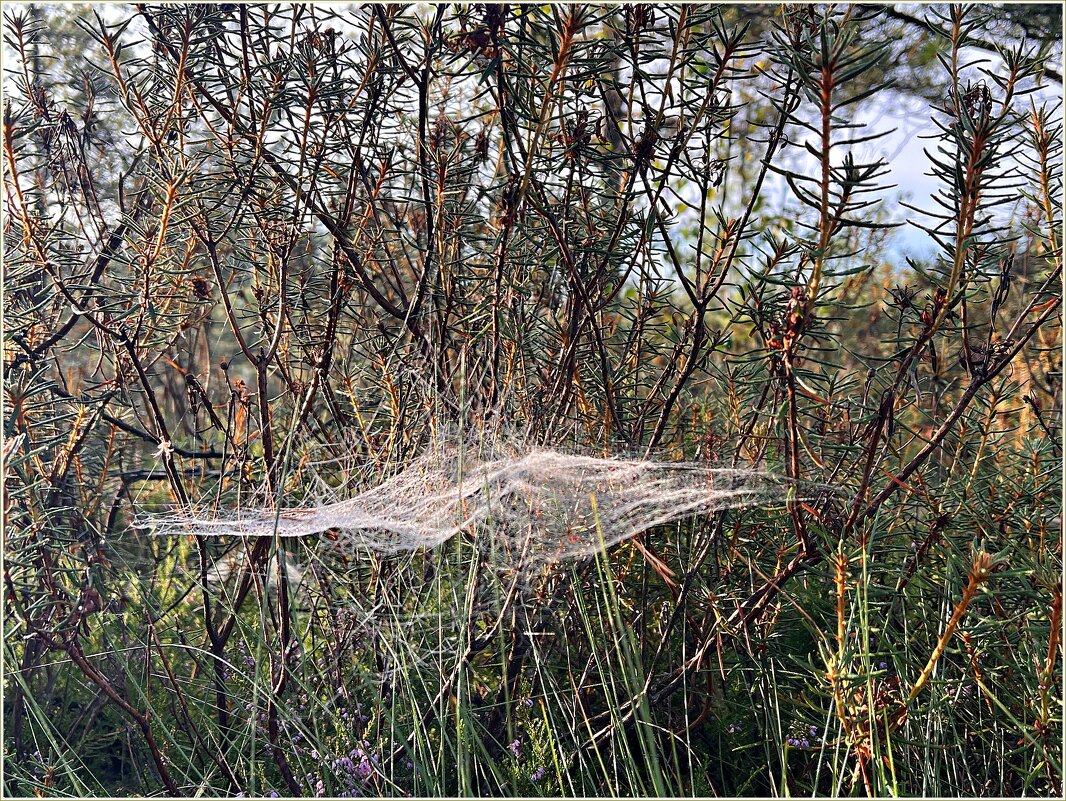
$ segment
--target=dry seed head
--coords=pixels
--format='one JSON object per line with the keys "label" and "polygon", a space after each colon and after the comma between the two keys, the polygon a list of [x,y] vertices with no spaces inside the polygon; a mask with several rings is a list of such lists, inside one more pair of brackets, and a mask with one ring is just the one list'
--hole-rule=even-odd
{"label": "dry seed head", "polygon": [[995,566],[995,560],[992,555],[984,551],[980,551],[976,554],[971,571],[971,581],[978,583],[985,581],[989,576],[992,570]]}
{"label": "dry seed head", "polygon": [[838,585],[842,585],[846,582],[848,571],[848,567],[849,561],[842,551],[834,555],[834,580]]}

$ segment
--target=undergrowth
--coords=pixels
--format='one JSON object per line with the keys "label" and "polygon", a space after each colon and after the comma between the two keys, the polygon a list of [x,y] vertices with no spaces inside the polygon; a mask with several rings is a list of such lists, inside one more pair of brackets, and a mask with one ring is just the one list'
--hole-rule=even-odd
{"label": "undergrowth", "polygon": [[[1001,36],[989,45],[991,7],[924,6],[919,46],[899,49],[891,9],[853,5],[783,7],[484,5],[428,6],[194,5],[5,8],[4,206],[4,795],[507,796],[1051,795],[1062,793],[1061,286],[1062,118],[1048,48]],[[366,491],[398,475],[443,435],[474,441],[504,430],[565,453],[666,460],[768,472],[799,488],[760,505],[698,514],[525,571],[486,553],[488,520],[432,548],[391,554],[343,547],[343,531],[295,539],[161,535],[133,526],[141,514],[185,510],[293,509]],[[900,61],[923,71],[932,133],[926,151],[939,194],[894,207],[877,131],[855,122],[897,98]],[[907,260],[891,243],[900,223],[924,228],[934,252]]]}

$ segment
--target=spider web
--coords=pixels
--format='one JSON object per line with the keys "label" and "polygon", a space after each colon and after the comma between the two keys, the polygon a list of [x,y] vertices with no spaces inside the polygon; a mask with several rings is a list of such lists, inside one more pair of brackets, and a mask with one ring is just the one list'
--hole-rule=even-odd
{"label": "spider web", "polygon": [[509,443],[469,447],[446,441],[431,446],[404,469],[374,487],[342,500],[298,508],[243,508],[203,517],[187,511],[141,516],[134,525],[167,535],[303,538],[330,533],[333,547],[354,552],[363,548],[384,555],[434,548],[464,531],[476,537],[483,551],[503,566],[521,568],[589,556],[658,525],[731,508],[782,503],[796,484],[783,478],[756,470],[712,468],[697,463],[587,456]]}

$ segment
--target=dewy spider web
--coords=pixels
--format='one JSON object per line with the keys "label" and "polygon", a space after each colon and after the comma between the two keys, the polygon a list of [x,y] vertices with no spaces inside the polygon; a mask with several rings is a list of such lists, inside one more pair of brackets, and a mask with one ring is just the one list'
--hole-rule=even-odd
{"label": "dewy spider web", "polygon": [[243,509],[213,517],[184,513],[140,517],[136,525],[163,534],[221,535],[296,538],[336,531],[335,547],[356,551],[363,548],[385,555],[435,547],[463,531],[475,533],[484,553],[503,566],[530,567],[593,554],[657,525],[729,508],[784,502],[792,483],[760,471],[710,468],[698,464],[644,459],[603,458],[497,444],[485,451],[442,441],[431,447],[398,474],[348,499],[307,508]]}

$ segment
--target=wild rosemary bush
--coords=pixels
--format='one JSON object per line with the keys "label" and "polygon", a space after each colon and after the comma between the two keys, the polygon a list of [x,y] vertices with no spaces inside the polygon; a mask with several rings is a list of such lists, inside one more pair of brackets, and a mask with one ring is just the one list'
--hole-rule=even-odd
{"label": "wild rosemary bush", "polygon": [[[608,795],[1040,795],[1062,791],[1061,286],[1062,126],[1057,44],[1005,36],[992,8],[925,6],[918,15],[881,7],[217,5],[19,7],[5,10],[4,791],[10,795]],[[601,552],[526,576],[482,561],[477,526],[437,548],[393,556],[331,548],[333,534],[296,540],[156,536],[132,524],[145,511],[299,507],[379,485],[440,438],[497,436],[584,454],[644,456],[771,471],[797,487],[775,505],[690,517]],[[875,129],[858,125],[898,98],[906,69],[922,74],[937,195],[895,207]],[[905,260],[891,238],[900,223],[926,230],[933,255]]]}

